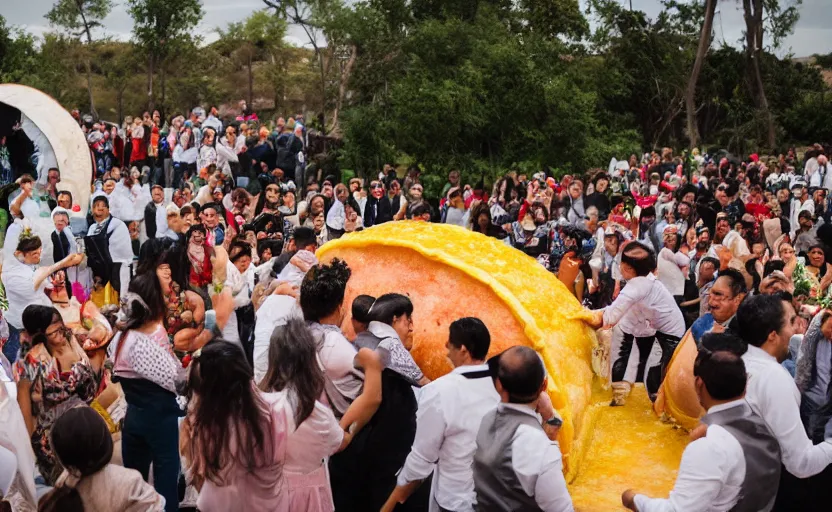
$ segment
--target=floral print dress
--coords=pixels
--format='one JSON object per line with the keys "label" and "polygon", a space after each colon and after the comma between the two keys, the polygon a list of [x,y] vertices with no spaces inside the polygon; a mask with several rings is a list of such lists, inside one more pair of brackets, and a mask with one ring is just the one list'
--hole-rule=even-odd
{"label": "floral print dress", "polygon": [[98,387],[94,370],[78,343],[74,339],[70,342],[79,360],[68,369],[62,369],[57,359],[51,356],[44,344],[35,345],[26,355],[15,363],[15,372],[18,381],[27,380],[31,382],[31,391],[32,413],[36,419],[37,423],[31,438],[32,447],[34,451],[38,468],[48,484],[53,486],[63,469],[53,453],[50,443],[50,432],[55,421],[72,403],[81,403],[90,404],[94,398]]}

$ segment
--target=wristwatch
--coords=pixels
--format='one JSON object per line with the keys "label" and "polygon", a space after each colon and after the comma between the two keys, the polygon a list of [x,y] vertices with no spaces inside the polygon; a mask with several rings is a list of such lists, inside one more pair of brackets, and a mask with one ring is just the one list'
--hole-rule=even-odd
{"label": "wristwatch", "polygon": [[549,419],[544,422],[547,425],[554,427],[561,427],[563,422],[562,419],[555,414],[552,418]]}

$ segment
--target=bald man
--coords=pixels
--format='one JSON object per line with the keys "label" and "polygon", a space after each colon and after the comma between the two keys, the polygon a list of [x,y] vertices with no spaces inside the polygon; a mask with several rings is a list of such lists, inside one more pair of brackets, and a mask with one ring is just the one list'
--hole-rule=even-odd
{"label": "bald man", "polygon": [[559,421],[544,391],[547,387],[547,375],[541,359],[530,347],[516,346],[489,360],[489,368],[501,401],[496,408],[484,416],[476,440],[473,470],[477,503],[476,512],[493,512],[509,510],[540,510],[548,512],[561,512],[574,511],[563,474],[562,456],[557,443],[553,441]]}

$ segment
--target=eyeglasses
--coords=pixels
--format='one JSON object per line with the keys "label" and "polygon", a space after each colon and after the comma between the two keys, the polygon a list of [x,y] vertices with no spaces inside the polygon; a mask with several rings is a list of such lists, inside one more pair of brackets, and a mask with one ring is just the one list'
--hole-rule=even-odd
{"label": "eyeglasses", "polygon": [[370,185],[371,190],[372,189],[379,189],[383,188],[383,185],[378,183],[374,183]]}
{"label": "eyeglasses", "polygon": [[724,185],[722,185],[718,187],[717,190],[720,191],[724,192],[728,190],[728,187]]}

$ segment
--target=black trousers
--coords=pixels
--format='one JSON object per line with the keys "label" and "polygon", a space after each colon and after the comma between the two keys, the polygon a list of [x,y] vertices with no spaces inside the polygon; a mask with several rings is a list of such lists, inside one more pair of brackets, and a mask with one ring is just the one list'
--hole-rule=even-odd
{"label": "black trousers", "polygon": [[[649,395],[656,394],[663,380],[669,362],[680,340],[679,337],[658,331],[654,336],[642,337],[636,337],[632,334],[624,332],[623,340],[617,356],[613,364],[610,378],[614,382],[623,382],[634,340],[639,350],[639,359],[636,382],[644,380]],[[648,369],[646,367],[654,340],[658,342],[662,350],[661,366]],[[645,380],[645,371],[647,375]]]}
{"label": "black trousers", "polygon": [[822,512],[829,511],[832,506],[832,464],[816,475],[805,479],[800,479],[789,473],[783,465],[781,469],[781,478],[773,512]]}

